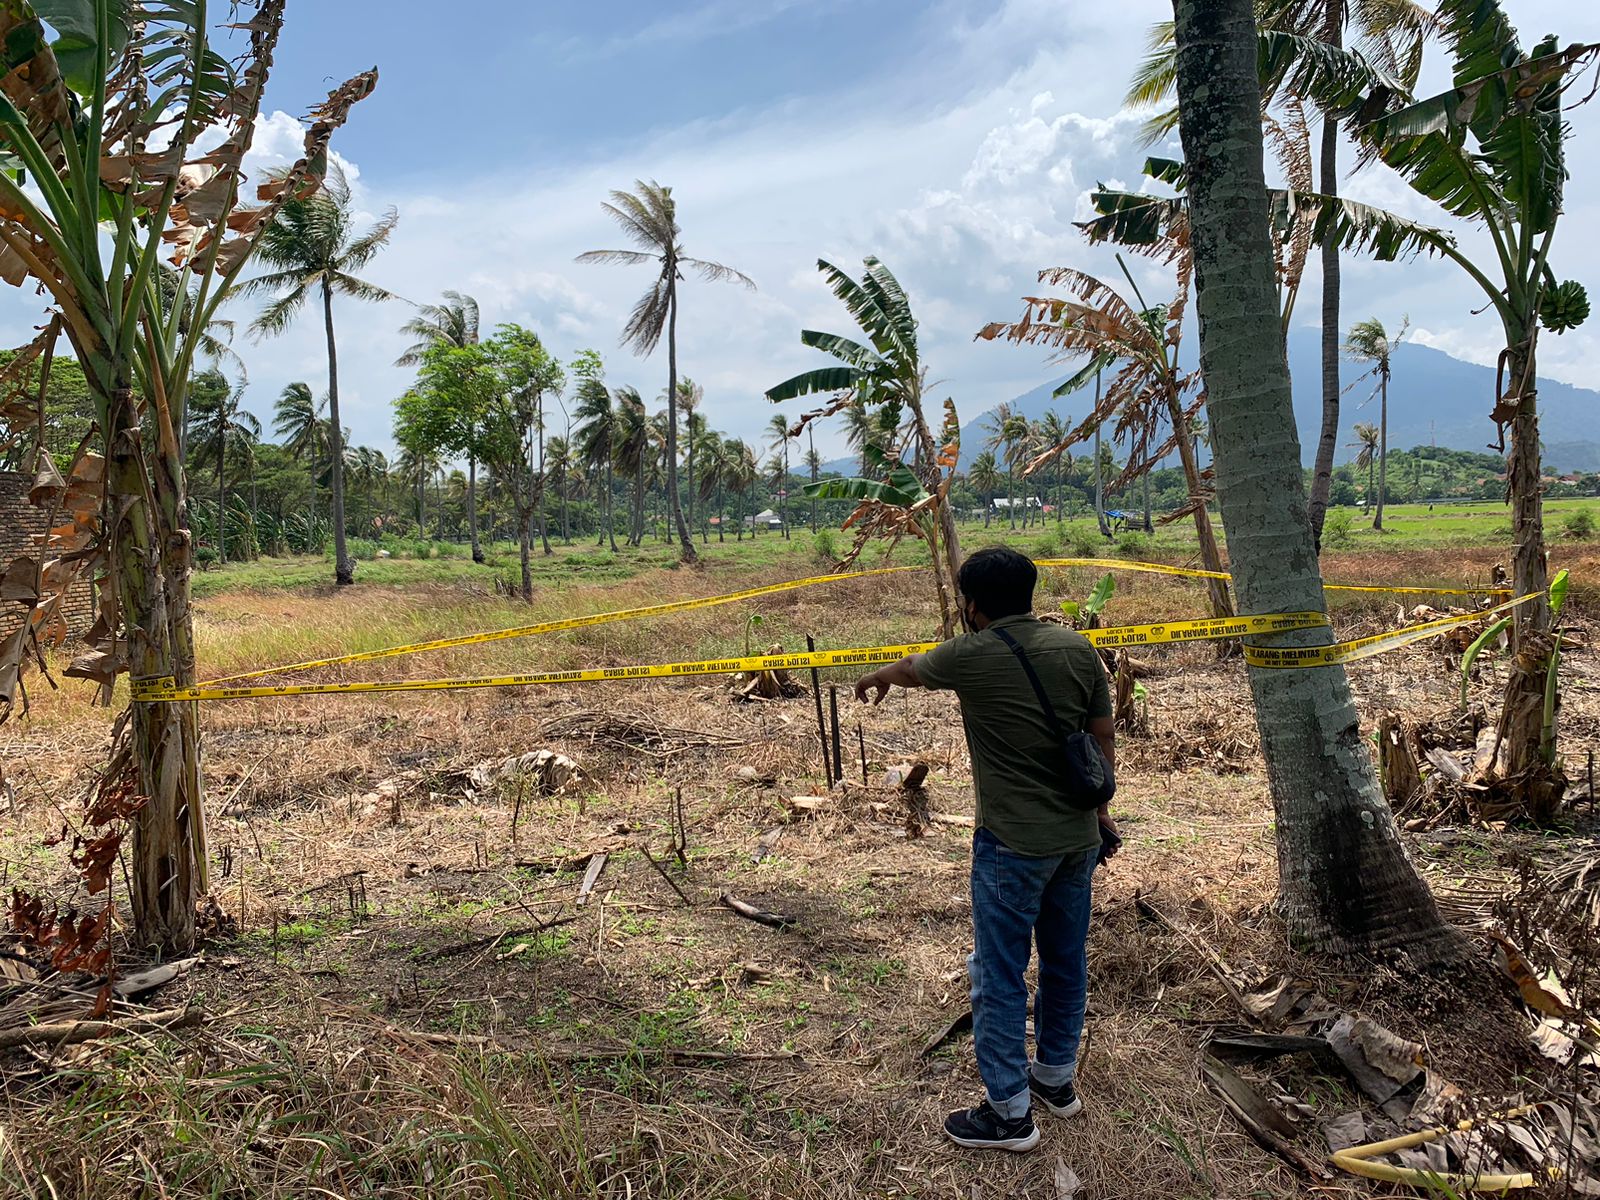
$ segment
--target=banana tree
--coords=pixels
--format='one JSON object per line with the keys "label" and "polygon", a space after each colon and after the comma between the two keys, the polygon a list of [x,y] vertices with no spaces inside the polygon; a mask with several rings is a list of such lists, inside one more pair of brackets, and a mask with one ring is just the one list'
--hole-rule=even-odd
{"label": "banana tree", "polygon": [[[99,587],[99,615],[84,653],[66,672],[98,682],[107,701],[115,674],[193,681],[195,669],[189,586],[192,548],[179,440],[195,354],[258,238],[284,200],[313,189],[326,164],[330,136],[375,85],[376,72],[364,73],[337,88],[311,112],[301,160],[257,189],[258,208],[241,205],[242,173],[283,20],[283,0],[229,3],[214,32],[208,0],[12,0],[0,9],[0,47],[5,70],[0,115],[0,275],[13,285],[34,284],[46,291],[94,396],[99,440],[82,446],[67,480],[42,478],[35,498],[72,519],[51,531],[29,621],[0,651],[0,716],[11,711],[27,661],[45,662],[37,650],[74,578],[87,569]],[[139,798],[121,808],[133,828],[131,907],[138,939],[171,952],[192,945],[196,899],[206,888],[198,721],[194,706],[134,701],[118,730],[101,793]]]}
{"label": "banana tree", "polygon": [[[818,260],[818,269],[867,337],[870,347],[836,334],[803,330],[801,343],[832,355],[841,365],[812,369],[769,388],[765,396],[774,403],[816,393],[834,393],[830,405],[803,415],[790,436],[799,436],[813,421],[848,409],[867,410],[895,429],[900,413],[910,413],[913,471],[926,495],[931,556],[946,637],[955,631],[951,596],[961,559],[958,532],[947,499],[955,465],[951,448],[958,440],[953,404],[946,400],[946,417],[938,442],[924,410],[925,369],[918,349],[917,326],[906,294],[894,275],[877,258],[868,256],[859,282],[825,260]],[[863,466],[870,470],[874,462],[865,447],[876,444],[869,440],[863,442]],[[890,460],[879,454],[877,466],[884,467]]]}
{"label": "banana tree", "polygon": [[1444,253],[1465,272],[1499,320],[1503,337],[1491,414],[1504,442],[1508,434],[1508,498],[1512,509],[1513,581],[1517,594],[1542,594],[1516,610],[1513,625],[1518,654],[1528,669],[1513,672],[1499,723],[1494,779],[1525,794],[1530,810],[1546,808],[1547,794],[1559,795],[1563,785],[1558,761],[1542,752],[1544,664],[1551,659],[1548,565],[1543,531],[1536,358],[1538,332],[1564,333],[1586,320],[1590,304],[1581,283],[1557,280],[1551,256],[1567,175],[1565,156],[1569,128],[1562,114],[1565,93],[1600,56],[1600,43],[1561,44],[1553,34],[1525,51],[1499,0],[1442,0],[1434,16],[1438,35],[1452,57],[1452,87],[1438,95],[1402,105],[1383,84],[1360,86],[1362,60],[1328,50],[1303,67],[1327,108],[1339,107],[1358,138],[1420,194],[1486,233],[1492,252],[1480,260],[1452,247]]}

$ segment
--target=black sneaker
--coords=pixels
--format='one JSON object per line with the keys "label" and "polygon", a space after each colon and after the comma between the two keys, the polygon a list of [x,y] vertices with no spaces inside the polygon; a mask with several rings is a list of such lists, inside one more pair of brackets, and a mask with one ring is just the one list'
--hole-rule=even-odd
{"label": "black sneaker", "polygon": [[1070,1117],[1077,1114],[1081,1109],[1082,1105],[1071,1082],[1055,1086],[1045,1085],[1030,1074],[1029,1081],[1030,1093],[1054,1115],[1061,1117]]}
{"label": "black sneaker", "polygon": [[1039,1143],[1040,1135],[1030,1113],[1011,1120],[1002,1117],[985,1099],[976,1107],[951,1113],[943,1124],[946,1135],[956,1144],[964,1147],[983,1149],[1001,1149],[1017,1152],[1025,1152],[1034,1149]]}

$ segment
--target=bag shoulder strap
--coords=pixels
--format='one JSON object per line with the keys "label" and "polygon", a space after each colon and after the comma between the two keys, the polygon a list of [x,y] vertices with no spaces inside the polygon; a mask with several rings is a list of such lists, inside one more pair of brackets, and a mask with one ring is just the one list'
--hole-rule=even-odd
{"label": "bag shoulder strap", "polygon": [[1020,643],[1004,629],[991,627],[992,631],[1007,645],[1020,663],[1037,698],[1052,734],[1059,741],[1064,741],[1065,733],[1052,704],[1034,668]]}

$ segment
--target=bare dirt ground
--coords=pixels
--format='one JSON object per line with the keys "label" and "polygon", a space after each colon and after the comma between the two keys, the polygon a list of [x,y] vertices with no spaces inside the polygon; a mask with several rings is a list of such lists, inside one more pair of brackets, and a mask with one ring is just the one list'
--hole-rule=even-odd
{"label": "bare dirt ground", "polygon": [[[1211,1032],[1248,1024],[1226,981],[1247,985],[1284,970],[1309,980],[1323,998],[1425,1043],[1429,1065],[1484,1107],[1566,1086],[1526,1039],[1529,1024],[1485,953],[1477,979],[1421,980],[1397,965],[1329,965],[1294,955],[1271,908],[1277,878],[1272,815],[1242,668],[1201,645],[1151,651],[1145,730],[1125,737],[1118,808],[1127,848],[1097,879],[1080,1118],[1042,1121],[1046,1141],[1033,1156],[977,1155],[944,1144],[938,1122],[979,1091],[967,1036],[935,1037],[967,1008],[969,770],[953,698],[903,693],[869,713],[840,696],[847,784],[825,787],[811,698],[737,704],[719,681],[215,705],[204,713],[213,894],[238,926],[213,940],[198,965],[149,1002],[203,1008],[208,1025],[134,1041],[10,1053],[0,1107],[0,1196],[372,1194],[1058,1197],[1060,1168],[1076,1172],[1094,1198],[1370,1195],[1372,1186],[1347,1176],[1314,1181],[1259,1146],[1201,1081],[1200,1048]],[[39,846],[70,817],[104,747],[105,728],[55,722],[0,730],[18,811],[0,826],[4,881],[66,888],[57,852]],[[1413,856],[1456,917],[1486,922],[1486,897],[1511,885],[1516,854],[1552,862],[1596,849],[1591,800],[1561,837],[1500,827],[1443,827],[1412,836]],[[893,580],[856,583],[846,602],[804,592],[772,602],[761,641],[815,628],[831,645],[928,615],[926,601]],[[1428,643],[1350,669],[1366,730],[1389,709],[1423,720],[1453,720],[1458,680],[1447,651]],[[695,614],[652,632],[587,631],[560,653],[590,661],[653,661],[726,636],[727,618]],[[1575,779],[1600,741],[1600,666],[1591,647],[1567,655],[1563,744]],[[1112,622],[1192,615],[1196,602],[1181,588],[1140,580],[1122,589]],[[1347,1079],[1300,1079],[1307,1153],[1324,1156],[1317,1123],[1357,1104]],[[584,777],[549,795],[524,771],[471,773],[538,749],[569,755]],[[1413,606],[1386,598],[1342,610],[1340,637],[1376,631]],[[919,759],[931,764],[926,813],[881,781],[889,765]],[[1448,570],[1422,554],[1380,564],[1386,580]],[[735,913],[728,896],[788,919],[777,929]],[[1372,556],[1330,567],[1333,578],[1372,578]],[[1484,666],[1473,696],[1492,698],[1502,666]],[[226,597],[209,602],[208,622],[230,620]],[[1593,643],[1586,598],[1578,606],[1581,641]]]}

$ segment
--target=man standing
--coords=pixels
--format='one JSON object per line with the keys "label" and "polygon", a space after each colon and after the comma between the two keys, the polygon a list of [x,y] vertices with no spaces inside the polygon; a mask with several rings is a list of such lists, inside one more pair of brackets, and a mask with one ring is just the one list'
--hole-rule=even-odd
{"label": "man standing", "polygon": [[[1040,1140],[1031,1112],[1032,1096],[1058,1116],[1072,1116],[1082,1108],[1073,1084],[1087,997],[1086,943],[1093,871],[1105,840],[1108,855],[1116,845],[1116,826],[1106,810],[1074,807],[1062,788],[1061,734],[1085,731],[1095,738],[1108,764],[1115,765],[1112,710],[1105,670],[1091,643],[1078,632],[1040,621],[1031,613],[1038,570],[1028,558],[1006,547],[991,547],[968,556],[957,576],[963,620],[970,632],[870,673],[856,682],[856,698],[878,704],[891,686],[954,690],[960,701],[977,799],[971,881],[975,952],[969,958],[976,1058],[987,1095],[976,1107],[951,1113],[943,1127],[959,1146],[1028,1151]],[[1036,1054],[1030,1063],[1025,1042],[1028,995],[1024,977],[1035,938],[1040,956],[1034,1011]],[[1053,722],[1032,685],[1024,661],[1031,667],[1056,717]]]}

